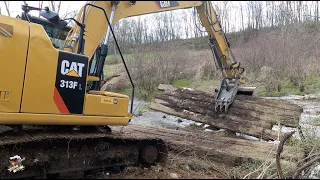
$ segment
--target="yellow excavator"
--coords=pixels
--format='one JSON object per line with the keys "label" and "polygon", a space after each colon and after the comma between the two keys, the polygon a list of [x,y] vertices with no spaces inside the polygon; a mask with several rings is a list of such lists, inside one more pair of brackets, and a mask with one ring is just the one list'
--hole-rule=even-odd
{"label": "yellow excavator", "polygon": [[[223,79],[217,91],[215,109],[226,112],[237,93],[243,92],[252,94],[253,88],[247,89],[239,86],[244,82],[242,75],[244,70],[234,58],[231,51],[229,43],[223,31],[217,15],[210,1],[90,1],[84,5],[73,20],[75,24],[70,30],[66,38],[63,51],[54,47],[48,35],[40,22],[62,29],[66,28],[66,20],[60,19],[58,14],[47,8],[42,9],[26,5],[22,5],[23,12],[21,18],[16,18],[0,15],[0,52],[1,56],[0,77],[0,124],[14,129],[16,131],[7,131],[2,133],[0,142],[1,148],[0,153],[3,160],[0,164],[0,177],[5,178],[40,176],[49,177],[68,171],[83,171],[87,172],[99,168],[114,167],[139,163],[148,165],[165,161],[168,149],[162,139],[150,138],[145,135],[121,135],[106,131],[110,131],[109,125],[122,126],[129,124],[133,115],[134,85],[114,33],[112,25],[122,18],[185,8],[195,8],[209,36],[209,44],[213,53],[216,66],[222,73]],[[129,112],[130,97],[122,94],[104,91],[100,91],[104,65],[108,50],[108,40],[111,33],[113,37],[132,85],[131,103]],[[28,13],[36,9],[43,18],[37,18]],[[67,128],[78,128],[73,131]]]}

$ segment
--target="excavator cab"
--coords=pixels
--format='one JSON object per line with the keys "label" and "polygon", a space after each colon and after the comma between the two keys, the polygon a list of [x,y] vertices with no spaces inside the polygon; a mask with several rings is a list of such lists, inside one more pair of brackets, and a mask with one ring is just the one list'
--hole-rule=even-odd
{"label": "excavator cab", "polygon": [[[68,23],[64,20],[60,19],[59,14],[53,11],[52,11],[47,7],[46,7],[43,9],[29,6],[26,4],[27,5],[22,5],[22,11],[23,9],[22,18],[31,22],[32,19],[36,19],[36,20],[51,24],[57,28],[62,29],[66,27]],[[33,10],[41,11],[40,12],[40,16],[41,16],[47,20],[36,18],[27,13]]]}

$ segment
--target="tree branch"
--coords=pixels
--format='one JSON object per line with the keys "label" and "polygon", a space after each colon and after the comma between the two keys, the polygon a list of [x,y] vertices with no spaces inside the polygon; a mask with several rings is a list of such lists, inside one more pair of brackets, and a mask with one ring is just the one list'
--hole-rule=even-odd
{"label": "tree branch", "polygon": [[54,1],[50,1],[51,3],[51,7],[52,11],[55,11],[55,2]]}
{"label": "tree branch", "polygon": [[9,1],[7,4],[7,1],[3,1],[5,5],[8,15],[9,16],[10,16],[9,5]]}
{"label": "tree branch", "polygon": [[293,179],[297,179],[298,175],[304,170],[310,166],[315,162],[320,160],[320,156],[318,156],[308,162],[306,163],[295,171],[295,173],[292,178]]}
{"label": "tree branch", "polygon": [[[39,1],[39,8],[42,9],[43,5],[43,1]],[[40,16],[40,10],[39,12],[39,18]]]}
{"label": "tree branch", "polygon": [[283,150],[284,143],[296,132],[294,131],[291,132],[286,134],[285,134],[283,138],[280,142],[278,146],[276,157],[276,164],[278,176],[280,179],[284,179],[284,176],[281,168],[280,161],[280,156]]}
{"label": "tree branch", "polygon": [[309,159],[310,159],[315,156],[320,156],[320,153],[315,153],[317,154],[312,154],[299,161],[298,164],[299,164],[303,162],[308,160]]}
{"label": "tree branch", "polygon": [[57,9],[57,13],[59,13],[61,4],[61,1],[59,1]]}

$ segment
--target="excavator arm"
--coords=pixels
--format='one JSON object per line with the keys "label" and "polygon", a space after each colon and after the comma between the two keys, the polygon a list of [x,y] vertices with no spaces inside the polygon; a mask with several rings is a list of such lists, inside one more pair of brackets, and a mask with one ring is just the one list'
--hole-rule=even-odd
{"label": "excavator arm", "polygon": [[[231,51],[229,42],[224,33],[215,10],[210,1],[91,1],[82,7],[77,16],[76,21],[81,23],[83,27],[79,26],[75,26],[70,30],[64,45],[64,50],[70,52],[83,54],[87,56],[92,60],[94,55],[99,55],[94,65],[97,72],[88,75],[90,75],[89,79],[95,79],[93,83],[93,89],[98,90],[100,86],[96,79],[103,77],[103,70],[104,62],[108,49],[108,40],[110,32],[109,24],[105,17],[107,15],[110,25],[114,24],[122,18],[154,13],[179,9],[196,8],[199,17],[209,36],[209,45],[212,51],[217,69],[221,71],[223,77],[220,86],[217,90],[215,110],[217,111],[218,109],[227,111],[239,90],[239,84],[244,83],[242,75],[245,69],[240,67],[240,63],[235,60]],[[248,89],[244,91],[248,94]],[[93,66],[92,62],[89,63]]]}

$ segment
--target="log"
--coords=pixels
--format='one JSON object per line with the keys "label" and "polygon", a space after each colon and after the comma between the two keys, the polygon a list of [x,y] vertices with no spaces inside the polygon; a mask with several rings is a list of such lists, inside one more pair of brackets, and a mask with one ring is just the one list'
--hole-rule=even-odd
{"label": "log", "polygon": [[[257,141],[251,141],[243,139],[229,137],[221,132],[204,133],[198,132],[190,132],[182,130],[176,130],[157,127],[133,124],[131,124],[122,128],[122,133],[132,133],[133,135],[141,133],[154,138],[157,137],[161,138],[169,147],[169,152],[174,152],[178,154],[188,156],[193,155],[197,155],[197,157],[209,159],[211,161],[226,164],[224,165],[235,166],[250,161],[260,162],[271,161],[275,160],[277,151],[277,144]],[[284,172],[287,172],[289,176],[293,174],[293,170],[296,169],[298,163],[303,157],[302,149],[297,149],[288,145],[284,145],[284,151],[281,157],[281,165],[283,168]]]}
{"label": "log", "polygon": [[154,110],[160,111],[180,117],[207,124],[221,129],[225,129],[249,135],[266,140],[275,140],[283,137],[283,134],[272,130],[272,125],[279,124],[289,127],[297,127],[299,124],[300,116],[302,112],[302,108],[294,104],[279,100],[272,100],[242,95],[237,95],[227,114],[216,113],[214,109],[215,103],[215,94],[211,94],[201,91],[195,90],[188,88],[177,87],[170,85],[166,85],[160,84],[158,88],[161,92],[155,96],[155,100],[151,103],[150,108]]}

